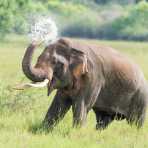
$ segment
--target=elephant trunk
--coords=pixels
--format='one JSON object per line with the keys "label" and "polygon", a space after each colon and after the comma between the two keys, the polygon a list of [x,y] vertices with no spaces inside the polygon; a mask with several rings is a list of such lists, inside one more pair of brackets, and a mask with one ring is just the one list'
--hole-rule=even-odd
{"label": "elephant trunk", "polygon": [[22,69],[24,73],[28,78],[34,82],[39,82],[44,81],[47,77],[47,75],[43,69],[34,67],[31,66],[31,62],[33,53],[35,49],[35,45],[31,44],[30,44],[27,49],[23,58],[22,65]]}

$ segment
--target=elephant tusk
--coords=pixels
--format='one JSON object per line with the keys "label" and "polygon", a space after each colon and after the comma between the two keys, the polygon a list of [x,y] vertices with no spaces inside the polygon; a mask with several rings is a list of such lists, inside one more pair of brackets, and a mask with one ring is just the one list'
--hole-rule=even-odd
{"label": "elephant tusk", "polygon": [[46,79],[42,82],[32,83],[21,84],[17,85],[14,87],[12,88],[18,90],[23,90],[27,88],[33,87],[38,88],[46,87],[49,81],[50,80]]}
{"label": "elephant tusk", "polygon": [[50,80],[46,79],[42,82],[34,83],[28,83],[28,86],[33,87],[34,87],[38,88],[47,86],[47,85],[49,81]]}

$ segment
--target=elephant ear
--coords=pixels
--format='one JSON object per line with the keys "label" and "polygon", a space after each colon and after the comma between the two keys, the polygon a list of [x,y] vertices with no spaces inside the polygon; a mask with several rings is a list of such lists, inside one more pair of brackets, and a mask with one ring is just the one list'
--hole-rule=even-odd
{"label": "elephant ear", "polygon": [[70,64],[73,75],[76,79],[80,78],[81,76],[86,74],[88,72],[87,57],[85,53],[79,50],[72,48],[71,51],[70,60]]}

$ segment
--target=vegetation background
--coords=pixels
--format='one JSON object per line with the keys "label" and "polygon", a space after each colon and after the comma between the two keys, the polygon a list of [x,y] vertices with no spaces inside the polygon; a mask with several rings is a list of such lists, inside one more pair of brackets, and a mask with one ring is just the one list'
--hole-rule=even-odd
{"label": "vegetation background", "polygon": [[0,0],[0,34],[2,39],[6,33],[12,33],[23,34],[29,32],[29,23],[33,17],[37,17],[39,15],[50,15],[56,21],[61,34],[65,36],[94,38],[107,39],[115,39],[138,40],[148,40],[148,5],[147,1],[143,0]]}
{"label": "vegetation background", "polygon": [[[148,148],[148,116],[146,117],[146,121],[142,129],[138,130],[134,126],[130,127],[125,120],[121,121],[115,121],[105,130],[100,132],[95,130],[95,117],[93,112],[89,113],[87,125],[83,128],[79,129],[72,129],[72,115],[71,110],[66,116],[62,122],[51,132],[41,128],[40,126],[55,93],[54,91],[48,98],[46,89],[30,89],[23,91],[16,91],[11,88],[18,83],[28,82],[21,69],[21,61],[28,43],[27,36],[31,19],[40,15],[50,15],[56,21],[60,31],[60,34],[64,36],[77,37],[83,42],[83,38],[91,38],[86,40],[91,43],[96,43],[113,47],[124,53],[139,64],[147,80],[148,78],[148,7],[148,2],[140,0],[0,0],[0,148],[80,148]],[[35,62],[36,57],[42,52],[43,48],[41,48],[36,51],[34,61]],[[113,41],[107,41],[103,39],[109,39]],[[129,41],[121,41],[121,39],[127,40]]]}

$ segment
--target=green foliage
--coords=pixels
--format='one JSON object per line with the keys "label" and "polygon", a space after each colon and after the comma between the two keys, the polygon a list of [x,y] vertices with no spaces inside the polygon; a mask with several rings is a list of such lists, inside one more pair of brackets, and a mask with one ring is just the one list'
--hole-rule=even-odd
{"label": "green foliage", "polygon": [[113,37],[121,39],[126,39],[143,40],[148,40],[148,29],[147,31],[148,23],[148,3],[144,2],[142,2],[132,8],[123,16],[115,20],[109,24],[108,24],[105,26],[103,31],[106,33],[105,36]]}
{"label": "green foliage", "polygon": [[68,17],[66,16],[73,16],[74,13],[78,14],[77,15],[82,13],[80,12],[86,12],[87,8],[83,5],[79,4],[75,4],[68,2],[53,1],[49,1],[47,5],[50,12],[51,10],[53,13],[57,13],[59,16],[59,14],[64,17],[64,16]]}
{"label": "green foliage", "polygon": [[147,30],[148,24],[148,3],[144,2],[142,2],[140,3],[130,10],[130,11],[129,15],[124,18],[126,19],[123,19],[123,23],[127,26],[124,28],[126,29],[122,28],[123,35],[128,35],[126,36],[130,35],[132,39],[133,38],[137,38],[141,39],[146,38],[148,41],[148,28]]}
{"label": "green foliage", "polygon": [[[68,20],[68,24],[63,27],[62,31],[62,35],[66,36],[90,38],[102,38],[102,33],[98,32],[101,31],[98,29],[102,29],[105,24],[111,22],[112,18],[110,17],[115,17],[111,15],[114,10],[115,12],[120,14],[122,11],[122,10],[118,5],[116,9],[116,6],[107,6],[105,7],[98,7],[98,9],[93,9],[95,10],[89,9],[87,9],[87,12],[81,12],[81,14],[79,15],[75,14],[75,16],[71,19]],[[116,17],[118,17],[118,16],[114,16]],[[74,18],[76,19],[73,19]]]}
{"label": "green foliage", "polygon": [[[108,39],[116,39],[137,40],[148,40],[148,32],[147,28],[148,24],[148,3],[144,1],[143,1],[133,6],[126,7],[122,10],[118,5],[115,12],[115,8],[110,6],[107,7],[102,10],[100,7],[97,11],[96,9],[92,10],[89,8],[85,6],[85,8],[80,11],[73,11],[70,6],[68,11],[60,5],[59,6],[59,2],[55,4],[58,4],[53,8],[55,9],[57,13],[62,14],[61,20],[64,22],[59,22],[62,29],[61,28],[62,35],[66,36],[77,37],[95,38]],[[102,15],[103,10],[107,15],[107,21]],[[120,15],[112,19],[111,18],[118,14]],[[112,11],[114,11],[113,15]],[[73,6],[75,5],[70,5]],[[63,15],[62,13],[63,10]]]}
{"label": "green foliage", "polygon": [[28,0],[28,4],[26,4],[21,8],[20,6],[18,10],[17,8],[17,14],[16,12],[14,19],[14,23],[12,27],[11,25],[13,32],[21,34],[26,33],[29,29],[29,21],[30,17],[33,17],[31,16],[39,13],[41,14],[45,14],[47,11],[44,6],[43,6],[41,2],[36,2],[36,4],[33,3],[35,2],[29,1]]}
{"label": "green foliage", "polygon": [[31,0],[10,0],[2,0],[4,1],[0,1],[0,35],[4,36],[3,35],[10,32],[23,33],[29,30],[27,25],[28,21],[29,14],[30,15],[34,13],[43,13],[47,12],[45,8],[41,2],[35,2],[35,3]]}
{"label": "green foliage", "polygon": [[[99,26],[99,20],[98,22],[99,16],[97,16],[97,14],[90,11],[86,13],[88,14],[87,15],[83,14],[82,13],[80,17],[79,15],[79,17],[75,15],[76,16],[72,17],[76,19],[70,19],[68,24],[64,26],[63,30],[62,31],[62,35],[67,36],[77,37],[96,38],[97,36],[97,29]],[[94,17],[89,17],[92,16]]]}
{"label": "green foliage", "polygon": [[11,5],[11,1],[7,0],[3,0],[5,1],[0,1],[0,31],[1,35],[4,35],[5,32],[8,32],[13,21],[13,14],[12,14],[15,10],[16,9],[14,4],[14,0],[12,0],[12,4]]}
{"label": "green foliage", "polygon": [[[109,1],[114,3],[112,5],[108,0],[104,1],[100,0],[87,1],[81,0],[42,0],[44,1],[38,0],[25,0],[27,1],[21,0],[4,0],[0,2],[0,37],[4,37],[5,34],[11,33],[26,34],[29,29],[29,22],[33,16],[44,15],[48,15],[55,19],[61,34],[65,36],[79,37],[109,39],[118,39],[141,40],[148,40],[148,32],[147,28],[148,24],[148,4],[146,1],[142,1],[135,5],[131,5],[127,6],[124,4],[123,6],[114,4],[122,1],[120,0],[115,0]],[[125,3],[134,3],[134,0],[126,0]],[[108,5],[99,5],[104,2]]]}

